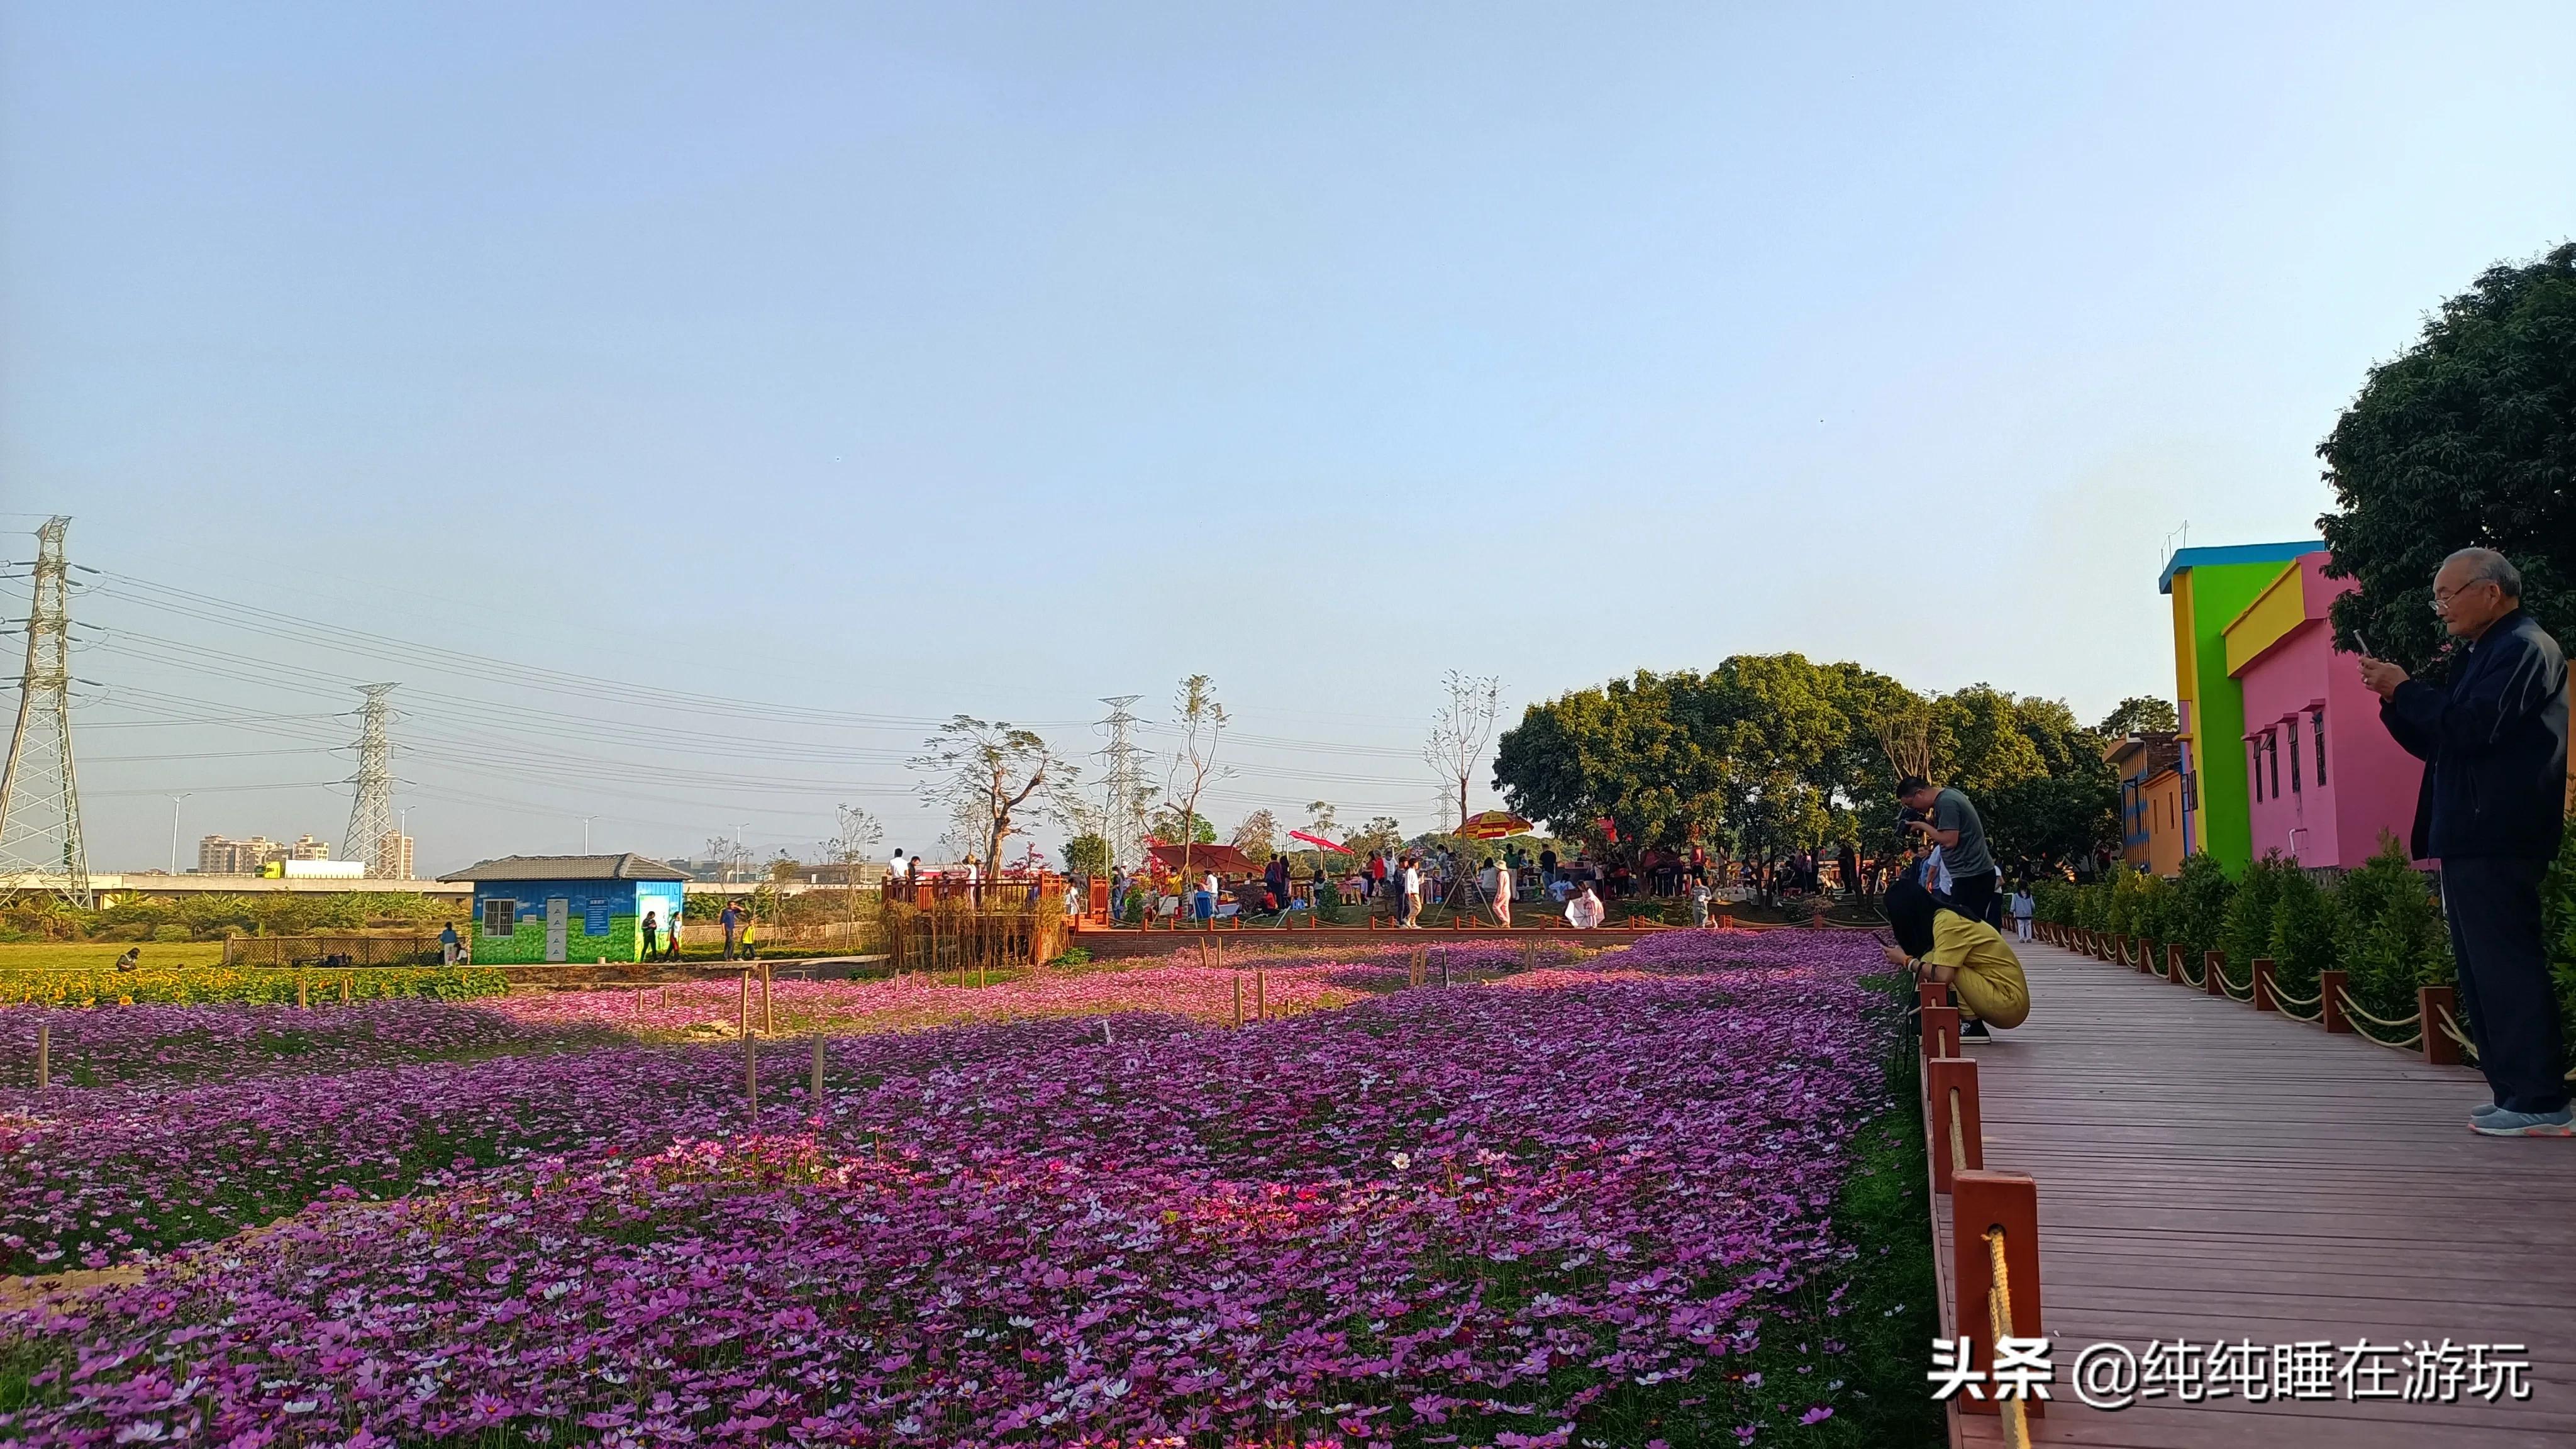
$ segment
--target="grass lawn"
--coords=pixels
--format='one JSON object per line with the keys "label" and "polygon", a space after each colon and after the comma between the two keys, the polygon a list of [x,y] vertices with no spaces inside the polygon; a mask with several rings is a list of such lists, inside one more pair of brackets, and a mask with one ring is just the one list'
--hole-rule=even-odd
{"label": "grass lawn", "polygon": [[217,965],[222,961],[222,942],[73,942],[36,942],[32,943],[0,943],[0,972],[33,969],[70,969],[91,970],[111,968],[125,950],[140,949],[142,964],[162,967]]}

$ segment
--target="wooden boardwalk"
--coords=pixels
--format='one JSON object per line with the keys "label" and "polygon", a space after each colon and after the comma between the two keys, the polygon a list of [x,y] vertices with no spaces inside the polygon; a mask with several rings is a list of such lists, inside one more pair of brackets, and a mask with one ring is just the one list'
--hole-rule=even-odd
{"label": "wooden boardwalk", "polygon": [[[2248,1449],[2317,1445],[2348,1449],[2576,1445],[2576,1139],[2486,1139],[2465,1130],[2466,1112],[2487,1093],[2471,1069],[2439,1066],[2053,946],[2020,946],[2035,1005],[2025,1027],[1965,1048],[1978,1063],[1986,1170],[2030,1175],[2038,1185],[2041,1303],[2059,1378],[2045,1417],[2031,1420],[2034,1443]],[[2351,1343],[2364,1337],[2379,1345],[2424,1340],[2525,1345],[2533,1390],[2523,1403],[2343,1401],[2247,1402],[2148,1402],[2115,1413],[2084,1407],[2068,1382],[2076,1352],[2099,1340],[2141,1349],[2151,1340]],[[1952,1323],[1949,1198],[1935,1198],[1944,1324]],[[1952,1412],[1954,1444],[2003,1445],[1997,1418]]]}

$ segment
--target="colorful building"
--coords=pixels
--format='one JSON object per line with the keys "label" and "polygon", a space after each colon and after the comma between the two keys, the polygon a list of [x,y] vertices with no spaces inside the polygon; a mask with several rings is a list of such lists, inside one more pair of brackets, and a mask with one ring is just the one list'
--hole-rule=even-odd
{"label": "colorful building", "polygon": [[2248,806],[2249,846],[2254,858],[2276,851],[2306,867],[2357,867],[2378,850],[2385,833],[2404,840],[2415,808],[2422,764],[2398,746],[2378,720],[2378,698],[2361,685],[2356,657],[2336,651],[2327,614],[2332,601],[2358,584],[2324,577],[2327,555],[2312,552],[2296,559],[2222,629],[2226,670],[2236,685],[2243,721],[2238,752]]}
{"label": "colorful building", "polygon": [[2182,828],[2183,796],[2179,737],[2173,732],[2149,732],[2113,741],[2103,751],[2118,778],[2123,862],[2133,868],[2164,876],[2178,875],[2185,853]]}
{"label": "colorful building", "polygon": [[617,855],[509,857],[488,861],[440,879],[473,884],[472,959],[479,964],[612,961],[633,962],[641,959],[640,921],[650,912],[665,939],[682,912],[685,872],[660,862],[626,852]]}
{"label": "colorful building", "polygon": [[2231,874],[2239,873],[2252,858],[2247,771],[2228,763],[2242,748],[2244,717],[2238,685],[2227,669],[2224,629],[2301,557],[2325,552],[2322,541],[2179,549],[2170,557],[2158,587],[2173,599],[2183,853],[2208,852]]}

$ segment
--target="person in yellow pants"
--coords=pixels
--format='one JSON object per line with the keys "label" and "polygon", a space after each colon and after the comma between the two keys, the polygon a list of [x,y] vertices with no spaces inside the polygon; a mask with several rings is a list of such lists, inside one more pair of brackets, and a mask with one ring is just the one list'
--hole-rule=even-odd
{"label": "person in yellow pants", "polygon": [[1894,941],[1883,945],[1889,964],[1904,967],[1920,979],[1948,984],[1962,1015],[1962,1040],[1989,1037],[1989,1027],[2009,1029],[2025,1023],[2030,1007],[2027,982],[2017,956],[1994,927],[1938,902],[1910,870],[1888,889],[1884,907]]}

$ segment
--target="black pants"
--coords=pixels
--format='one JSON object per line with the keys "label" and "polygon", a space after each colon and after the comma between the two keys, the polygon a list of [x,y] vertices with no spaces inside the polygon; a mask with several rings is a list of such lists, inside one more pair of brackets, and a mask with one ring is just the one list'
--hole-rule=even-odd
{"label": "black pants", "polygon": [[1998,897],[1998,873],[1990,870],[1976,875],[1953,875],[1949,899],[1956,910],[1972,919],[2000,928],[2000,905]]}
{"label": "black pants", "polygon": [[2555,1112],[2569,1103],[2559,1012],[2542,940],[2539,889],[2547,863],[2537,859],[2465,858],[2442,860],[2442,893],[2458,970],[2457,990],[2477,1052],[2478,1063],[2499,1106],[2520,1112]]}

